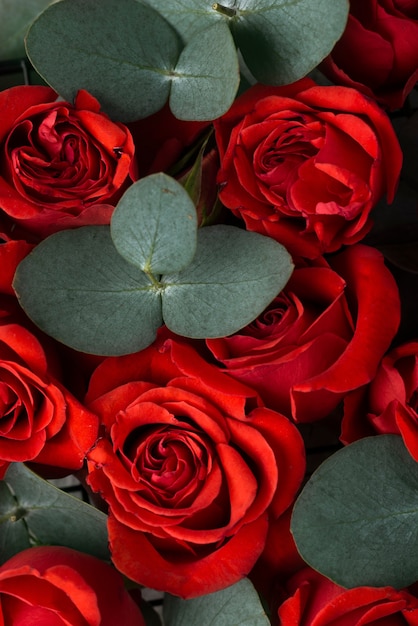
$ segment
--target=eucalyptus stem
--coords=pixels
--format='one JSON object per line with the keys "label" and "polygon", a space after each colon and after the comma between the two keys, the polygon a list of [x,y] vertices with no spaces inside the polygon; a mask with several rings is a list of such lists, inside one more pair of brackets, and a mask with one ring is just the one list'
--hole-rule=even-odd
{"label": "eucalyptus stem", "polygon": [[236,14],[236,9],[232,8],[226,7],[216,2],[212,5],[213,9],[218,12],[228,17],[234,17]]}
{"label": "eucalyptus stem", "polygon": [[146,275],[150,281],[153,287],[157,289],[157,290],[161,289],[161,285],[162,286],[159,280],[157,280],[150,270],[149,270],[145,268],[143,271]]}

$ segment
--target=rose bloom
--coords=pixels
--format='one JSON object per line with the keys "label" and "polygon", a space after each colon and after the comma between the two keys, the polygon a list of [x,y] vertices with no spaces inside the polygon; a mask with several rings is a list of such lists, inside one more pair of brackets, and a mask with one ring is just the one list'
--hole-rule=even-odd
{"label": "rose bloom", "polygon": [[305,568],[292,577],[285,588],[289,596],[281,605],[278,610],[278,621],[272,621],[276,626],[364,626],[418,626],[418,598],[408,589],[398,591],[391,587],[359,587],[348,589],[342,588],[310,568]]}
{"label": "rose bloom", "polygon": [[335,83],[354,87],[377,100],[391,110],[401,107],[418,80],[418,5],[416,0],[350,0],[350,11],[345,31],[326,60],[321,65],[321,70]]}
{"label": "rose bloom", "polygon": [[55,470],[59,468],[64,474],[81,468],[87,452],[96,441],[98,434],[98,418],[75,398],[60,381],[60,371],[59,362],[52,343],[46,337],[42,340],[31,330],[30,323],[19,308],[10,283],[17,264],[32,248],[24,242],[8,242],[0,245],[0,265],[2,269],[0,284],[0,476],[4,474],[10,462],[24,462],[31,461]]}
{"label": "rose bloom", "polygon": [[19,553],[0,566],[0,621],[2,626],[33,625],[69,626],[114,626],[119,623],[125,626],[146,626],[140,610],[124,587],[122,576],[111,566],[92,556],[65,547],[43,546],[30,548]]}
{"label": "rose bloom", "polygon": [[293,501],[304,474],[305,462],[303,441],[296,427],[284,416],[263,407],[256,393],[204,361],[191,346],[160,334],[156,342],[145,350],[128,356],[107,358],[93,374],[86,402],[102,419],[104,435],[88,455],[88,483],[109,505],[108,530],[112,559],[118,570],[140,584],[187,598],[214,592],[235,583],[248,573],[263,550],[269,521],[278,517]]}
{"label": "rose bloom", "polygon": [[382,360],[375,376],[370,384],[348,395],[344,403],[344,412],[341,439],[346,444],[368,435],[381,434],[400,434],[403,438],[405,444],[413,458],[418,462],[418,341],[413,341],[402,344],[390,351]]}
{"label": "rose bloom", "polygon": [[323,253],[336,251],[344,244],[352,244],[361,240],[371,228],[370,211],[386,192],[389,203],[393,200],[401,168],[402,154],[390,120],[377,104],[357,91],[346,87],[320,86],[306,78],[290,85],[279,87],[254,86],[237,99],[228,112],[214,123],[221,164],[218,176],[220,201],[238,217],[243,219],[247,229],[268,235],[284,245],[292,255],[313,258]]}
{"label": "rose bloom", "polygon": [[14,232],[16,224],[25,232],[42,237],[61,229],[88,224],[109,222],[112,210],[127,179],[134,151],[133,141],[130,133],[124,125],[112,122],[107,116],[100,112],[100,106],[95,98],[83,90],[79,91],[74,105],[57,100],[57,95],[50,87],[38,86],[19,86],[0,92],[0,208],[9,217],[1,216],[0,225],[8,238],[18,239]]}
{"label": "rose bloom", "polygon": [[374,376],[381,358],[388,348],[397,330],[400,319],[400,305],[398,291],[394,278],[384,264],[383,255],[375,249],[358,243],[329,258],[328,262],[322,258],[298,264],[285,288],[254,322],[229,337],[205,340],[212,354],[227,370],[230,375],[257,390],[267,406],[283,413],[300,422],[310,422],[328,416],[347,393],[369,382]]}

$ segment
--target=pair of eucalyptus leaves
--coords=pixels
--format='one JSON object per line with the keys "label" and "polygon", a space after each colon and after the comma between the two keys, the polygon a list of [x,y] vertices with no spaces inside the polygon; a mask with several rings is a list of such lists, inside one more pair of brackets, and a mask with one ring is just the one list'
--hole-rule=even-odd
{"label": "pair of eucalyptus leaves", "polygon": [[[283,288],[293,268],[288,253],[272,240],[231,227],[217,226],[197,230],[194,206],[177,184],[162,175],[139,182],[126,192],[116,210],[110,227],[93,227],[57,234],[43,242],[20,266],[14,283],[23,308],[41,329],[71,347],[96,354],[122,354],[139,350],[151,344],[162,322],[178,334],[196,338],[223,336],[233,333],[253,320]],[[290,83],[304,76],[327,55],[344,29],[348,13],[348,0],[225,0],[220,4],[197,0],[147,0],[59,0],[48,5],[30,25],[26,38],[26,52],[37,73],[66,100],[72,101],[80,88],[91,92],[112,119],[126,122],[149,116],[162,108],[168,99],[173,115],[186,120],[212,120],[226,112],[234,101],[241,80],[239,54],[243,60],[242,64],[255,80],[275,84]]]}
{"label": "pair of eucalyptus leaves", "polygon": [[195,206],[188,192],[178,181],[160,172],[141,179],[126,190],[113,213],[110,226],[89,226],[59,232],[45,239],[19,265],[14,280],[14,287],[22,307],[39,328],[51,336],[77,350],[98,355],[121,355],[141,350],[153,342],[162,323],[177,334],[194,338],[220,337],[233,333],[256,318],[282,289],[292,273],[293,263],[286,249],[271,238],[233,226],[219,225],[198,228]]}
{"label": "pair of eucalyptus leaves", "polygon": [[203,0],[84,0],[60,0],[49,5],[32,23],[26,38],[26,53],[38,72],[64,99],[72,101],[78,89],[86,89],[98,99],[104,112],[114,119],[127,122],[146,117],[160,110],[168,100],[173,113],[177,118],[187,120],[212,120],[224,114],[233,102],[240,84],[240,66],[256,81],[275,85],[291,83],[306,75],[329,53],[344,30],[348,14],[348,0],[224,0],[220,3]]}

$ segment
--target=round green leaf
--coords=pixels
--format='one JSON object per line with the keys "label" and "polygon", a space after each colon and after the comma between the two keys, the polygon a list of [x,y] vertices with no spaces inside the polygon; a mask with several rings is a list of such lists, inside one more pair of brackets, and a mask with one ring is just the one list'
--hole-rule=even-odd
{"label": "round green leaf", "polygon": [[293,265],[290,256],[284,247],[268,237],[232,226],[217,225],[203,228],[198,231],[198,242],[195,256],[191,264],[180,273],[163,276],[161,280],[163,286],[162,295],[162,306],[164,323],[175,333],[188,337],[198,338],[219,337],[231,334],[248,324],[259,315],[282,289],[291,275]]}
{"label": "round green leaf", "polygon": [[232,32],[236,43],[242,54],[247,67],[259,82],[276,85],[292,83],[304,76],[320,63],[330,52],[344,31],[348,16],[349,4],[347,0],[270,0],[238,0],[238,15],[231,20]]}
{"label": "round green leaf", "polygon": [[185,42],[217,21],[229,24],[237,46],[240,50],[247,66],[258,81],[269,84],[289,84],[304,76],[328,55],[344,31],[348,15],[349,5],[348,0],[266,0],[224,0],[218,3],[199,0],[147,0],[149,4],[159,11],[174,27]]}
{"label": "round green leaf", "polygon": [[164,622],[166,626],[184,626],[188,625],[211,626],[269,626],[270,622],[263,609],[260,599],[249,579],[244,579],[234,585],[217,592],[189,600],[185,600],[166,594],[164,601]]}
{"label": "round green leaf", "polygon": [[229,29],[226,24],[219,22],[198,33],[190,39],[180,55],[173,78],[169,103],[171,110],[178,119],[187,120],[212,120],[222,115],[229,109],[233,102],[239,86],[239,67],[238,58],[234,42]]}
{"label": "round green leaf", "polygon": [[418,465],[409,454],[400,436],[392,435],[381,435],[362,439],[340,450],[324,462],[314,473],[304,488],[294,507],[291,528],[299,551],[306,562],[341,586],[352,587],[367,585],[380,586],[406,587],[418,579]]}
{"label": "round green leaf", "polygon": [[77,229],[60,232],[44,240],[19,264],[14,281],[14,287],[21,305],[31,319],[45,332],[63,343],[83,352],[104,355],[117,355],[134,352],[148,346],[155,338],[157,329],[162,324],[160,295],[145,274],[118,254],[111,240],[109,226],[88,226]]}
{"label": "round green leaf", "polygon": [[32,24],[26,40],[27,54],[37,71],[64,99],[72,101],[79,89],[86,89],[98,99],[103,109],[110,117],[127,122],[149,115],[159,110],[167,101],[170,89],[171,73],[177,62],[181,47],[178,36],[166,20],[150,7],[136,0],[61,0],[50,5]]}
{"label": "round green leaf", "polygon": [[197,219],[196,209],[188,193],[180,183],[163,173],[159,173],[144,178],[129,187],[119,202],[112,216],[111,225],[111,234],[115,247],[124,258],[146,272],[157,274],[180,271],[192,261],[196,249]]}
{"label": "round green leaf", "polygon": [[49,545],[60,545],[84,552],[105,560],[109,559],[107,528],[107,516],[97,509],[55,487],[32,472],[21,463],[13,463],[7,471],[5,478],[5,485],[12,488],[15,500],[15,507],[9,511],[9,524],[21,522],[25,529],[26,541],[25,545],[18,542],[16,536],[11,537],[6,525],[0,523],[0,546],[7,538],[13,542],[8,547],[8,551],[14,554],[29,546],[34,541],[38,543]]}

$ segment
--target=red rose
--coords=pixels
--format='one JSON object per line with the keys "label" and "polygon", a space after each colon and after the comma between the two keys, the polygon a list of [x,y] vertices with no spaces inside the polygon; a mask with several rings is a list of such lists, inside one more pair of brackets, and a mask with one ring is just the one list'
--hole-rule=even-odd
{"label": "red rose", "polygon": [[346,444],[368,435],[391,433],[402,435],[405,444],[413,458],[418,462],[418,341],[413,341],[404,344],[390,351],[382,360],[375,376],[369,385],[358,390],[347,396],[344,403],[344,414],[341,439]]}
{"label": "red rose", "polygon": [[123,124],[113,122],[100,111],[100,106],[96,99],[83,90],[78,93],[74,106],[66,102],[57,101],[57,95],[51,88],[40,86],[19,86],[0,92],[0,207],[10,219],[2,217],[3,227],[10,238],[14,223],[41,237],[60,229],[94,223],[108,223],[115,199],[126,181],[134,151],[133,140],[127,128]]}
{"label": "red rose", "polygon": [[[0,474],[3,474],[10,462],[24,462],[29,461],[70,471],[78,469],[82,466],[86,453],[95,442],[98,434],[98,418],[81,404],[60,382],[58,360],[47,337],[43,342],[26,326],[27,319],[18,308],[16,300],[9,295],[0,295],[0,302]],[[25,242],[8,242],[0,245],[0,265],[2,269],[2,278],[12,277],[17,262],[27,254],[30,248]],[[10,293],[11,287],[1,281],[4,294]]]}
{"label": "red rose", "polygon": [[245,221],[247,229],[268,235],[284,245],[293,255],[313,258],[325,252],[337,251],[343,244],[352,244],[361,240],[371,228],[370,211],[385,192],[390,203],[393,199],[401,168],[402,154],[389,118],[375,103],[355,90],[343,87],[319,86],[307,78],[290,85],[281,87],[254,86],[237,99],[228,112],[214,123],[221,162],[218,178],[220,199],[234,214]]}
{"label": "red rose", "polygon": [[0,623],[5,626],[30,625],[77,626],[114,626],[118,624],[125,626],[145,626],[145,622],[138,607],[125,589],[121,575],[109,565],[92,556],[65,547],[44,546],[26,549],[11,558],[0,567]]}
{"label": "red rose", "polygon": [[406,98],[418,80],[418,6],[415,0],[350,0],[350,11],[345,31],[327,59],[321,64],[321,68],[328,77],[336,83],[353,87],[374,98],[392,110],[402,106]]}
{"label": "red rose", "polygon": [[306,568],[297,573],[289,582],[287,586],[287,591],[290,597],[283,602],[278,610],[278,626],[366,626],[416,626],[418,622],[418,599],[408,590],[396,590],[391,587],[359,587],[348,589],[342,588],[310,568]]}
{"label": "red rose", "polygon": [[186,597],[210,593],[235,583],[250,571],[263,549],[270,516],[275,519],[292,503],[304,474],[305,464],[303,442],[295,426],[283,416],[262,406],[256,393],[205,362],[192,347],[161,336],[152,346],[136,354],[106,359],[93,374],[87,400],[91,408],[99,414],[106,434],[88,455],[88,483],[109,505],[108,533],[113,562],[120,571],[140,584]]}
{"label": "red rose", "polygon": [[375,374],[379,362],[397,331],[400,318],[400,306],[398,292],[394,278],[384,264],[383,256],[376,249],[358,244],[331,257],[328,263],[322,258],[298,266],[283,291],[253,323],[235,334],[221,339],[207,339],[206,343],[212,353],[226,368],[230,375],[257,390],[267,406],[288,415],[301,422],[310,422],[327,416],[348,392],[369,382]]}

